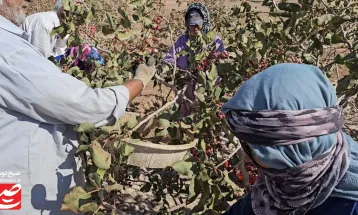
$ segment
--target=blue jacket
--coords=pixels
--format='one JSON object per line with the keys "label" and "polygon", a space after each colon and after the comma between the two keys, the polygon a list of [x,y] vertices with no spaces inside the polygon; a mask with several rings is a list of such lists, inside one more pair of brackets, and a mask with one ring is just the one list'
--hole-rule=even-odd
{"label": "blue jacket", "polygon": [[[310,211],[305,215],[358,215],[358,205],[356,201],[333,197],[329,197],[323,204],[316,208]],[[223,215],[255,215],[251,206],[251,193],[249,193],[246,197],[240,200],[231,207],[229,211],[224,213]]]}

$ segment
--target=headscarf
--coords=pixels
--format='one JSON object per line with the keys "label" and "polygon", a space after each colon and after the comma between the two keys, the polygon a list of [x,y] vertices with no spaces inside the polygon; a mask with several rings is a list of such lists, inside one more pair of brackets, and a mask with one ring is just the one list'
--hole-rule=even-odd
{"label": "headscarf", "polygon": [[[358,201],[358,188],[357,184],[358,176],[358,146],[348,135],[340,131],[343,124],[341,110],[337,105],[337,98],[333,86],[318,68],[310,65],[290,64],[278,64],[254,76],[243,84],[231,100],[223,106],[223,110],[227,115],[228,122],[234,133],[249,143],[246,148],[250,155],[271,168],[267,169],[263,168],[256,163],[260,170],[257,182],[253,187],[252,200],[252,205],[256,214],[303,214],[322,203],[330,196],[345,198]],[[245,129],[256,132],[249,133]]]}
{"label": "headscarf", "polygon": [[200,3],[194,3],[188,6],[185,16],[186,27],[187,26],[188,28],[188,19],[189,15],[192,10],[195,10],[199,12],[203,19],[202,33],[205,34],[209,32],[211,27],[210,19],[210,15],[209,11],[205,5]]}
{"label": "headscarf", "polygon": [[197,25],[202,26],[204,22],[203,18],[202,17],[198,11],[196,10],[191,10],[189,13],[187,20],[187,25]]}
{"label": "headscarf", "polygon": [[87,44],[82,44],[82,45],[74,47],[70,47],[66,52],[64,57],[70,57],[74,58],[73,64],[71,65],[76,66],[77,66],[81,69],[87,71],[91,71],[93,68],[94,62],[96,61],[100,63],[102,65],[104,64],[104,60],[97,49],[94,47]]}

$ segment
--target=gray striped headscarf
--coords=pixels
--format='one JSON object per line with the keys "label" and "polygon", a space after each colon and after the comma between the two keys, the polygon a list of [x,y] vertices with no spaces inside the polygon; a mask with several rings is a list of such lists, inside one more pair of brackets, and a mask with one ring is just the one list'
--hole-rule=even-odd
{"label": "gray striped headscarf", "polygon": [[[358,190],[353,188],[358,186],[351,182],[358,180],[358,157],[352,157],[352,150],[358,150],[357,145],[342,132],[343,122],[342,108],[336,106],[337,100],[333,87],[328,80],[317,67],[307,65],[291,64],[281,64],[269,68],[248,80],[238,91],[230,101],[223,106],[223,110],[226,114],[229,126],[235,135],[243,141],[243,147],[259,169],[259,177],[253,188],[251,197],[253,211],[258,215],[296,214],[302,215],[323,203],[328,197],[333,196],[358,200]],[[256,159],[271,168],[263,168],[254,160]]]}

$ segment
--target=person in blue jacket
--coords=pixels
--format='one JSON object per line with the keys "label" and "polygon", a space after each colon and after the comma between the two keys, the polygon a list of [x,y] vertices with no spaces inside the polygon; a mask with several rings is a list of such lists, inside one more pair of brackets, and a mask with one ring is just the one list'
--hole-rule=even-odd
{"label": "person in blue jacket", "polygon": [[233,133],[240,139],[244,150],[259,170],[259,174],[256,182],[249,193],[230,208],[224,215],[358,215],[357,203],[358,199],[358,145],[352,138],[342,131],[344,123],[342,110],[338,103],[334,87],[318,67],[308,65],[287,63],[273,66],[254,76],[244,83],[229,102],[223,106],[223,110],[227,117],[228,124]]}

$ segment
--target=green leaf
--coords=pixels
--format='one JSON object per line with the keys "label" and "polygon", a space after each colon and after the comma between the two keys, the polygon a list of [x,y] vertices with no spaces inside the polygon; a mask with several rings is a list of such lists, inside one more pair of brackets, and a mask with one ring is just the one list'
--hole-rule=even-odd
{"label": "green leaf", "polygon": [[195,55],[195,59],[196,61],[200,61],[203,60],[204,56],[205,58],[204,52],[200,52],[202,53],[199,53]]}
{"label": "green leaf", "polygon": [[344,64],[345,63],[344,58],[345,57],[344,54],[340,53],[341,54],[336,55],[335,59],[335,63],[340,64]]}
{"label": "green leaf", "polygon": [[263,45],[261,41],[259,41],[255,44],[255,48],[258,49],[262,49],[263,47]]}
{"label": "green leaf", "polygon": [[101,187],[101,180],[100,176],[96,173],[90,173],[88,176],[90,182],[94,187],[99,188]]}
{"label": "green leaf", "polygon": [[175,162],[175,163],[171,165],[174,170],[183,175],[191,177],[193,173],[191,170],[191,169],[193,165],[193,163],[184,161],[179,161]]}
{"label": "green leaf", "polygon": [[89,10],[85,20],[85,23],[89,23],[93,20],[94,16],[94,7],[93,9],[92,7],[90,12]]}
{"label": "green leaf", "polygon": [[102,169],[107,170],[110,168],[111,162],[111,154],[105,151],[97,141],[94,141],[91,145],[92,150],[93,154],[93,158],[94,162],[97,167]]}
{"label": "green leaf", "polygon": [[202,170],[199,174],[197,178],[198,178],[198,180],[205,182],[209,181],[210,179],[209,175],[207,174],[207,170]]}
{"label": "green leaf", "polygon": [[329,23],[334,17],[334,15],[330,14],[326,14],[322,16],[315,19],[316,24],[319,26],[321,26]]}
{"label": "green leaf", "polygon": [[108,126],[104,126],[100,128],[100,131],[104,134],[109,135],[113,129],[112,127]]}
{"label": "green leaf", "polygon": [[204,140],[201,140],[201,141],[200,145],[202,150],[205,152],[206,150],[206,144]]}
{"label": "green leaf", "polygon": [[137,126],[139,122],[137,120],[136,116],[134,116],[130,118],[127,124],[128,128],[131,129],[132,129]]}
{"label": "green leaf", "polygon": [[65,0],[63,4],[64,4],[64,10],[67,11],[71,11],[70,0]]}
{"label": "green leaf", "polygon": [[[89,203],[88,203],[81,206],[79,210],[81,211],[79,212],[85,213],[94,212],[98,210],[99,206],[98,207],[97,203],[93,202]],[[96,214],[98,215],[98,213]]]}
{"label": "green leaf", "polygon": [[133,19],[136,23],[139,19],[139,16],[135,14],[133,15],[132,16]]}
{"label": "green leaf", "polygon": [[149,26],[153,23],[152,20],[146,17],[145,18],[144,16],[143,21],[144,26]]}
{"label": "green leaf", "polygon": [[297,54],[291,51],[286,51],[285,54],[286,57],[291,57],[296,55]]}
{"label": "green leaf", "polygon": [[342,37],[336,34],[334,34],[331,38],[331,40],[332,44],[343,43],[344,41]]}
{"label": "green leaf", "polygon": [[254,64],[258,64],[262,58],[262,56],[257,50],[252,56],[251,54],[250,60],[253,61]]}
{"label": "green leaf", "polygon": [[215,100],[219,100],[220,98],[220,96],[222,92],[222,88],[220,87],[215,87],[214,92],[214,96]]}
{"label": "green leaf", "polygon": [[180,123],[180,127],[186,129],[190,129],[191,127],[191,125],[188,125],[181,121]]}
{"label": "green leaf", "polygon": [[224,175],[224,179],[227,183],[227,184],[233,188],[235,190],[241,190],[241,188],[234,183],[230,178],[229,175],[229,173],[226,169],[223,173]]}
{"label": "green leaf", "polygon": [[159,124],[160,128],[159,126],[160,129],[165,129],[169,127],[170,127],[170,121],[166,119],[160,118],[159,120]]}
{"label": "green leaf", "polygon": [[102,181],[104,178],[104,176],[107,171],[103,169],[98,168],[96,172],[99,176]]}
{"label": "green leaf", "polygon": [[193,202],[196,199],[200,192],[200,189],[196,182],[196,177],[193,177],[191,180],[191,182],[189,186],[189,193],[188,198],[187,198],[189,202]]}
{"label": "green leaf", "polygon": [[88,87],[92,87],[91,86],[90,80],[86,77],[82,78],[81,81],[83,81]]}
{"label": "green leaf", "polygon": [[129,4],[129,6],[136,8],[137,7],[143,5],[142,1],[140,0],[134,0],[135,1],[131,1]]}
{"label": "green leaf", "polygon": [[245,45],[248,41],[248,38],[244,35],[241,35],[242,41]]}
{"label": "green leaf", "polygon": [[205,205],[207,204],[210,199],[211,195],[210,187],[206,182],[203,186],[202,184],[202,190],[206,191],[204,192],[203,192],[201,197],[198,203],[192,210],[192,212],[199,212],[204,210],[205,209]]}
{"label": "green leaf", "polygon": [[218,73],[216,65],[213,63],[212,62],[211,70],[209,74],[208,73],[208,77],[211,81],[215,81],[217,79],[218,75]]}
{"label": "green leaf", "polygon": [[68,26],[70,31],[75,31],[76,27],[74,23],[72,21],[71,24],[70,22]]}
{"label": "green leaf", "polygon": [[194,92],[195,97],[200,101],[203,102],[205,102],[205,98],[204,94],[196,92]]}
{"label": "green leaf", "polygon": [[75,187],[71,192],[65,195],[62,205],[61,210],[71,211],[75,213],[78,213],[79,211],[81,206],[80,203],[81,200],[86,200],[90,198],[91,198],[91,194],[87,193],[82,187]]}
{"label": "green leaf", "polygon": [[73,74],[77,74],[79,72],[80,68],[76,66],[75,67],[71,67],[69,70],[68,69],[66,73],[72,75]]}
{"label": "green leaf", "polygon": [[115,29],[115,25],[111,14],[107,13],[106,14],[108,20],[109,26],[111,29]]}
{"label": "green leaf", "polygon": [[90,140],[87,134],[85,133],[81,133],[83,134],[80,134],[79,143],[82,145],[86,144],[84,145],[90,144]]}
{"label": "green leaf", "polygon": [[79,146],[76,151],[76,155],[77,154],[83,151],[88,151],[89,149],[89,145],[79,145]]}
{"label": "green leaf", "polygon": [[53,29],[50,34],[51,38],[52,37],[57,34],[60,35],[65,31],[63,30],[65,30],[63,26],[59,26],[54,28]]}
{"label": "green leaf", "polygon": [[129,32],[125,32],[121,31],[116,33],[116,37],[121,41],[125,41],[131,38],[132,34]]}
{"label": "green leaf", "polygon": [[198,76],[199,83],[204,85],[205,87],[206,83],[206,74],[202,71],[199,72],[199,78]]}
{"label": "green leaf", "polygon": [[148,182],[146,183],[145,184],[140,190],[142,192],[149,192],[152,186],[152,183]]}
{"label": "green leaf", "polygon": [[132,154],[134,150],[134,147],[128,144],[125,144],[121,146],[120,151],[122,156],[126,156],[126,157]]}
{"label": "green leaf", "polygon": [[209,207],[210,209],[214,209],[215,206],[218,201],[223,197],[220,189],[218,185],[214,184],[216,185],[212,185],[211,188],[212,192],[213,192],[212,196],[213,200],[210,206]]}
{"label": "green leaf", "polygon": [[95,84],[95,88],[102,88],[103,84],[103,83],[102,79],[101,81],[99,81]]}
{"label": "green leaf", "polygon": [[111,81],[107,81],[103,84],[103,88],[107,88],[112,86],[116,86],[115,82]]}
{"label": "green leaf", "polygon": [[163,137],[168,135],[169,133],[167,129],[156,129],[155,132],[156,137]]}
{"label": "green leaf", "polygon": [[115,31],[115,29],[113,29],[108,26],[102,26],[101,30],[104,35],[106,35],[113,34]]}
{"label": "green leaf", "polygon": [[200,131],[200,130],[203,126],[204,120],[201,120],[195,124],[194,131]]}
{"label": "green leaf", "polygon": [[301,6],[299,4],[295,3],[278,3],[278,5],[277,5],[280,10],[288,11],[293,12],[297,12],[301,10]]}
{"label": "green leaf", "polygon": [[118,86],[123,84],[124,82],[122,77],[117,77],[117,80],[115,82],[116,85],[114,86]]}
{"label": "green leaf", "polygon": [[212,31],[209,31],[205,36],[204,38],[207,43],[209,43],[213,41],[214,41],[215,37],[216,37],[216,33]]}
{"label": "green leaf", "polygon": [[96,129],[95,125],[92,123],[82,123],[76,130],[77,132],[84,133],[91,133],[95,131]]}
{"label": "green leaf", "polygon": [[112,185],[108,185],[104,186],[105,191],[108,193],[112,191],[121,191],[123,190],[123,186],[119,184],[116,184]]}
{"label": "green leaf", "polygon": [[310,54],[305,54],[304,53],[303,58],[306,63],[313,64],[315,63],[315,61],[314,57]]}
{"label": "green leaf", "polygon": [[123,27],[128,28],[132,27],[131,26],[131,23],[128,17],[124,11],[123,11],[119,6],[118,11],[122,17],[122,23]]}
{"label": "green leaf", "polygon": [[204,94],[206,90],[205,89],[204,87],[200,87],[195,91],[202,94]]}
{"label": "green leaf", "polygon": [[176,53],[177,57],[184,56],[188,55],[190,53],[186,50],[184,49]]}

